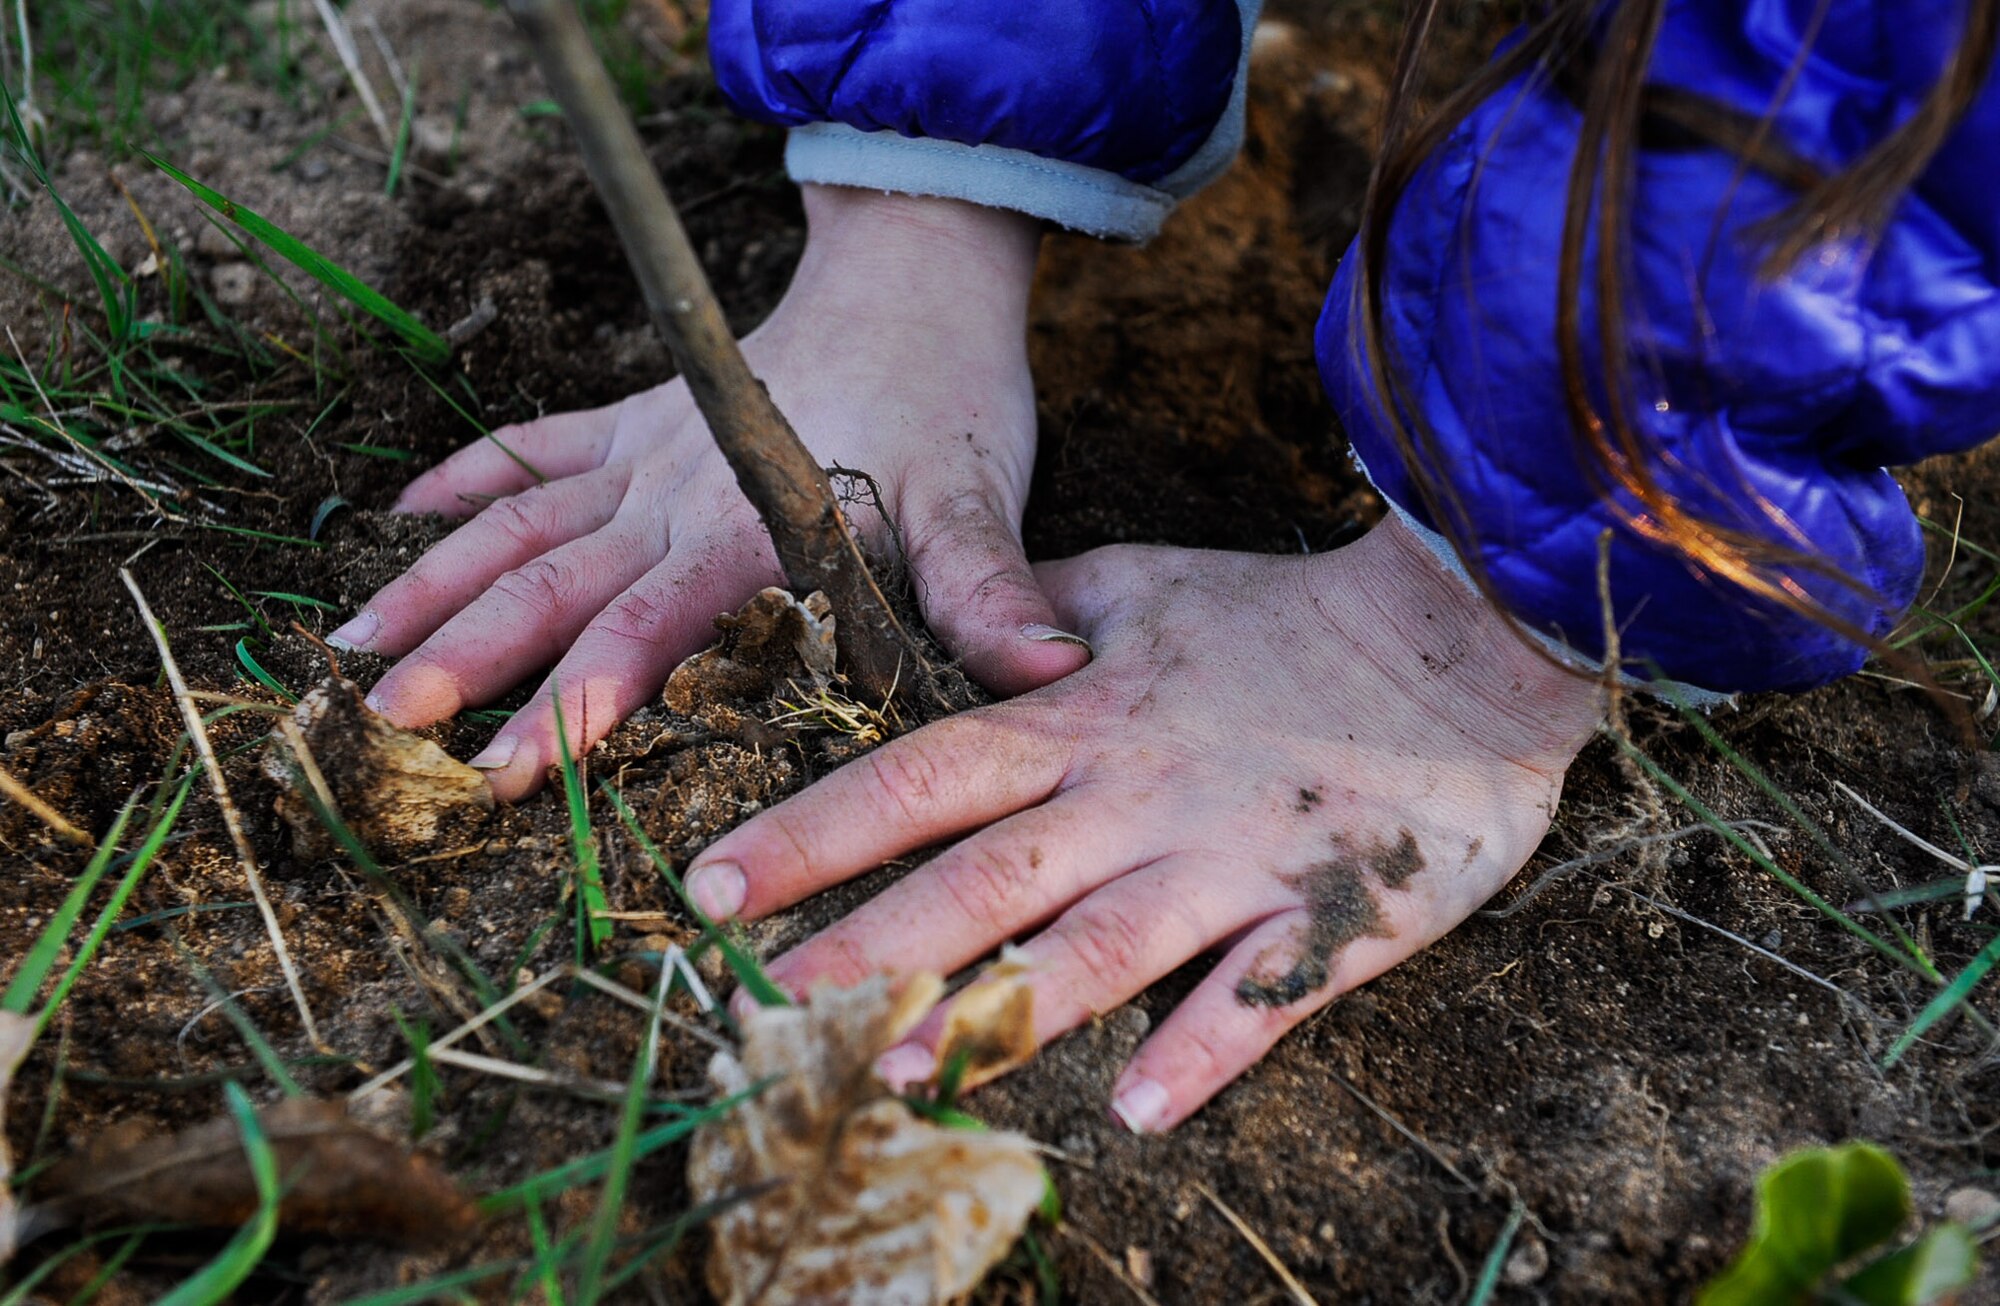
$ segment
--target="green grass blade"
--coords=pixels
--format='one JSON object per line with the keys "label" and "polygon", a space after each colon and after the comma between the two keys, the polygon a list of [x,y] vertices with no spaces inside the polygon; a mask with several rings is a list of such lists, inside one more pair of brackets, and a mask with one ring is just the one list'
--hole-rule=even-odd
{"label": "green grass blade", "polygon": [[75,884],[43,929],[0,997],[0,1010],[25,1016],[94,889],[109,867],[123,833],[137,805],[137,794],[127,800]]}
{"label": "green grass blade", "polygon": [[237,641],[235,648],[236,657],[246,672],[258,683],[275,693],[287,704],[297,704],[298,696],[289,691],[268,672],[261,665],[250,652],[248,646],[248,636]]}
{"label": "green grass blade", "polygon": [[1894,1066],[1908,1051],[1938,1020],[1957,1007],[2000,961],[2000,935],[1996,935],[1949,985],[1935,994],[1909,1026],[1894,1042],[1882,1059],[1881,1066],[1885,1070]]}
{"label": "green grass blade", "polygon": [[1925,970],[1911,957],[1859,923],[1779,866],[1710,809],[1636,746],[1619,738],[1618,744],[1648,775],[1757,865],[1811,905],[1886,957],[1931,978],[1937,978],[1934,970]]}
{"label": "green grass blade", "polygon": [[[603,1178],[615,1161],[612,1147],[572,1160],[479,1200],[479,1211],[488,1215],[505,1214],[551,1195]],[[633,1163],[682,1140],[707,1123],[720,1118],[761,1093],[770,1081],[763,1081],[701,1109],[637,1134],[631,1145],[630,1156]]]}
{"label": "green grass blade", "polygon": [[601,914],[610,910],[603,885],[599,855],[588,812],[588,804],[576,762],[568,743],[566,724],[558,690],[551,694],[559,746],[563,787],[568,809],[575,867],[574,895],[577,913],[575,962],[580,966],[612,940],[613,924]]}
{"label": "green grass blade", "polygon": [[54,187],[18,113],[14,98],[4,85],[0,85],[0,102],[5,104],[9,143],[55,206],[57,214],[78,250],[99,293],[112,340],[122,345],[129,339],[132,322],[131,279],[89,231]]}
{"label": "green grass blade", "polygon": [[1517,1202],[1511,1209],[1501,1231],[1483,1264],[1466,1306],[1488,1306],[1497,1291],[1506,1261],[1525,1216],[1526,1208]]}
{"label": "green grass blade", "polygon": [[408,156],[415,110],[416,68],[413,64],[404,86],[404,93],[400,116],[387,169],[385,195],[393,200],[399,186]]}
{"label": "green grass blade", "polygon": [[361,280],[255,212],[238,205],[157,156],[147,152],[147,159],[201,200],[314,279],[395,332],[421,361],[431,364],[443,363],[451,354],[449,342]]}
{"label": "green grass blade", "polygon": [[115,922],[164,845],[193,786],[195,773],[190,771],[182,780],[170,802],[156,819],[115,890],[100,912],[90,932],[53,990],[37,1021],[37,1035],[45,1029],[84,970],[95,956]]}
{"label": "green grass blade", "polygon": [[161,1306],[212,1306],[224,1302],[262,1260],[278,1232],[278,1210],[281,1193],[276,1158],[248,1098],[239,1085],[231,1083],[224,1087],[229,1109],[237,1124],[258,1195],[259,1207],[213,1261],[159,1300]]}
{"label": "green grass blade", "polygon": [[761,1006],[790,1006],[790,998],[768,976],[760,964],[719,925],[708,917],[686,892],[683,882],[670,862],[647,835],[619,793],[606,782],[599,785],[627,830],[673,889],[686,908],[713,938],[738,981]]}
{"label": "green grass blade", "polygon": [[525,1258],[487,1263],[445,1273],[424,1281],[349,1300],[344,1306],[411,1306],[458,1294],[459,1290],[495,1277],[527,1268],[530,1263]]}
{"label": "green grass blade", "polygon": [[618,1226],[633,1169],[637,1163],[636,1146],[646,1106],[646,1086],[656,1062],[660,1033],[661,1011],[672,986],[675,971],[671,966],[663,967],[646,1028],[629,1077],[597,1212],[584,1248],[576,1295],[582,1306],[594,1306],[602,1294],[612,1252],[618,1240]]}

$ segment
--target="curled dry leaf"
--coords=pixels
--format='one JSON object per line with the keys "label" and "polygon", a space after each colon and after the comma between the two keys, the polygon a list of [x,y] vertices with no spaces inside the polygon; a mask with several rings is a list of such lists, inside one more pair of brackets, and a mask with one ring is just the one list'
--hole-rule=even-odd
{"label": "curled dry leaf", "polygon": [[[339,815],[361,842],[379,856],[397,860],[461,837],[493,811],[494,797],[485,775],[449,756],[439,745],[396,727],[369,707],[356,683],[331,675],[298,702],[291,717],[332,797]],[[303,792],[311,773],[282,729],[270,736],[263,768],[282,787],[275,807],[293,831],[294,850],[302,857],[321,858],[339,852]]]}
{"label": "curled dry leaf", "polygon": [[935,977],[913,977],[898,987],[880,976],[848,990],[819,986],[806,1006],[763,1008],[746,1018],[740,1057],[720,1052],[710,1065],[710,1079],[726,1094],[769,1080],[763,1091],[697,1136],[690,1162],[690,1184],[701,1201],[753,1193],[714,1218],[709,1278],[712,1291],[731,1306],[837,1302],[879,1306],[933,1306],[969,1291],[1015,1242],[1044,1194],[1045,1176],[1031,1140],[1017,1134],[949,1129],[919,1118],[874,1076],[873,1061],[921,1020],[942,989]]}
{"label": "curled dry leaf", "polygon": [[[257,1116],[277,1159],[284,1194],[279,1211],[280,1226],[289,1232],[365,1238],[411,1246],[440,1246],[472,1230],[478,1218],[474,1205],[436,1165],[366,1130],[330,1103],[294,1097],[260,1109]],[[235,1120],[223,1116],[181,1133],[147,1139],[122,1126],[107,1131],[82,1153],[53,1166],[38,1186],[45,1208],[81,1224],[169,1221],[224,1228],[242,1225],[259,1208],[258,1192]]]}
{"label": "curled dry leaf", "polygon": [[21,1223],[12,1197],[11,1176],[11,1156],[6,1139],[6,1104],[13,1075],[32,1043],[36,1024],[32,1019],[9,1011],[0,1011],[0,1264],[7,1262],[18,1245]]}
{"label": "curled dry leaf", "polygon": [[947,1012],[939,1043],[939,1075],[961,1057],[964,1064],[957,1083],[961,1089],[971,1089],[1031,1061],[1037,1049],[1033,1017],[1033,991],[1026,977],[1029,969],[1024,954],[1011,946],[1004,949],[999,960],[957,995]]}
{"label": "curled dry leaf", "polygon": [[780,587],[768,587],[749,599],[737,613],[717,617],[714,624],[722,636],[718,643],[684,661],[671,675],[662,695],[667,707],[698,719],[710,704],[763,698],[791,681],[823,688],[835,678],[835,620],[825,594],[815,591],[802,601]]}

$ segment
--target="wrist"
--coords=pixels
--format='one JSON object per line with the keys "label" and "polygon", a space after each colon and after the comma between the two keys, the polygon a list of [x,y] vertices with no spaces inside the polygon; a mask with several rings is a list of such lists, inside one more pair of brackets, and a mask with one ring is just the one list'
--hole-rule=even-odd
{"label": "wrist", "polygon": [[1024,215],[949,199],[810,184],[801,187],[809,230],[806,246],[788,295],[811,299],[817,311],[863,318],[891,317],[898,322],[936,327],[958,337],[971,329],[992,337],[1019,340],[1025,336],[1027,308],[1039,247],[1040,223]]}
{"label": "wrist", "polygon": [[1543,766],[1563,767],[1595,730],[1605,710],[1602,681],[1562,665],[1524,636],[1516,624],[1451,568],[1399,518],[1391,514],[1351,548],[1368,574],[1367,583],[1354,588],[1363,611],[1352,616],[1376,633],[1371,644],[1385,639],[1404,652],[1411,690],[1452,719],[1454,728],[1512,760]]}

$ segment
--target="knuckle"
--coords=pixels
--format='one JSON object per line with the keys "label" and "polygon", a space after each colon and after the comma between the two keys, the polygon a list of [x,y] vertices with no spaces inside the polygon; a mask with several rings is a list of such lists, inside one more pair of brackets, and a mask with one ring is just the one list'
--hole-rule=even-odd
{"label": "knuckle", "polygon": [[1011,933],[1022,915],[1020,905],[1031,897],[1036,878],[1035,871],[1027,862],[1007,851],[975,844],[960,851],[942,874],[942,884],[965,916],[974,922],[1004,933]]}
{"label": "knuckle", "polygon": [[496,579],[492,587],[495,592],[519,604],[538,617],[551,617],[563,611],[575,601],[579,591],[578,579],[571,568],[545,554],[533,559]]}
{"label": "knuckle", "polygon": [[1148,930],[1125,910],[1111,906],[1079,907],[1057,931],[1058,938],[1091,975],[1101,978],[1128,977],[1140,968],[1146,953]]}
{"label": "knuckle", "polygon": [[523,548],[538,548],[547,534],[548,514],[542,506],[546,496],[537,492],[544,487],[535,488],[493,502],[480,516],[482,526],[498,531]]}
{"label": "knuckle", "polygon": [[892,816],[911,823],[922,822],[937,805],[944,788],[944,768],[938,750],[912,736],[890,747],[882,748],[867,755],[871,781],[870,790],[876,794]]}
{"label": "knuckle", "polygon": [[660,639],[675,615],[673,606],[645,590],[632,590],[621,595],[608,606],[597,625],[604,633],[617,637],[648,642]]}
{"label": "knuckle", "polygon": [[1174,1059],[1178,1064],[1176,1074],[1186,1082],[1201,1084],[1220,1084],[1234,1078],[1241,1068],[1238,1051],[1221,1038],[1218,1031],[1200,1022],[1190,1022],[1187,1027],[1177,1032]]}

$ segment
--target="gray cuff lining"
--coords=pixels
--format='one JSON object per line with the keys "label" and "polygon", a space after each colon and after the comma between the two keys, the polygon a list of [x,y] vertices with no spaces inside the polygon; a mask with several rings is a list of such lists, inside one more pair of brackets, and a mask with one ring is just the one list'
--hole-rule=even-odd
{"label": "gray cuff lining", "polygon": [[786,150],[786,167],[793,180],[956,199],[1032,215],[1096,236],[1143,242],[1155,234],[1174,206],[1175,197],[1166,191],[1134,183],[1106,171],[993,145],[973,146],[941,139],[905,137],[893,131],[864,132],[840,123],[814,123],[791,129]]}

